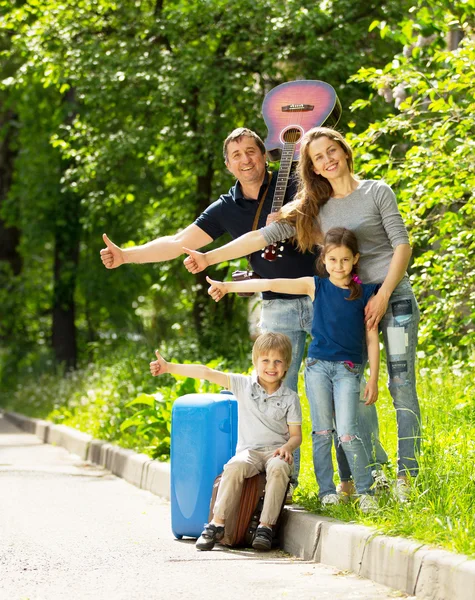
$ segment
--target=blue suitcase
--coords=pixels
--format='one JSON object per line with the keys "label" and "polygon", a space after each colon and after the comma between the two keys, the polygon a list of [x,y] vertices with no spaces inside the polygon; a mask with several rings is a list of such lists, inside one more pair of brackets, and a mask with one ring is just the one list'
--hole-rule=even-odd
{"label": "blue suitcase", "polygon": [[189,394],[175,400],[172,411],[171,450],[171,517],[173,534],[179,539],[185,536],[198,538],[203,529],[203,525],[207,522],[214,481],[217,476],[222,472],[224,464],[234,455],[237,441],[237,401],[229,391],[218,394]]}

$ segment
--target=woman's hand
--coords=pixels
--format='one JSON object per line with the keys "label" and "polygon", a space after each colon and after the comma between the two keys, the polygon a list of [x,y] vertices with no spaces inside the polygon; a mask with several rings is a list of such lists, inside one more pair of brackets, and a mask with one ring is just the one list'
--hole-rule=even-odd
{"label": "woman's hand", "polygon": [[266,221],[266,226],[278,220],[279,220],[279,212],[273,212],[268,214]]}
{"label": "woman's hand", "polygon": [[213,280],[208,277],[205,278],[210,285],[208,290],[208,294],[217,302],[223,298],[228,292],[226,285],[224,282]]}
{"label": "woman's hand", "polygon": [[155,353],[158,360],[150,362],[150,370],[152,375],[155,376],[161,375],[168,372],[167,368],[168,364],[163,357],[159,354],[158,349]]}
{"label": "woman's hand", "polygon": [[365,308],[365,321],[366,325],[369,330],[377,329],[380,322],[386,312],[388,304],[389,298],[382,290],[379,290],[377,294],[372,297],[368,302]]}
{"label": "woman's hand", "polygon": [[187,269],[190,273],[196,274],[206,269],[209,265],[206,257],[206,253],[203,253],[183,247],[184,252],[188,253],[188,257],[182,262]]}

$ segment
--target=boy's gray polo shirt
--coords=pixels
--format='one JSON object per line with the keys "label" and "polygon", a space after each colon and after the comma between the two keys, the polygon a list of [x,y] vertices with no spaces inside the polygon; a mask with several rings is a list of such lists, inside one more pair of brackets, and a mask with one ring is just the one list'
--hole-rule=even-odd
{"label": "boy's gray polo shirt", "polygon": [[299,398],[295,392],[283,384],[270,396],[258,382],[255,371],[251,376],[236,374],[229,374],[229,388],[233,393],[238,401],[238,440],[236,453],[249,449],[256,450],[267,447],[279,448],[287,442],[290,436],[287,425],[301,425],[302,419]]}

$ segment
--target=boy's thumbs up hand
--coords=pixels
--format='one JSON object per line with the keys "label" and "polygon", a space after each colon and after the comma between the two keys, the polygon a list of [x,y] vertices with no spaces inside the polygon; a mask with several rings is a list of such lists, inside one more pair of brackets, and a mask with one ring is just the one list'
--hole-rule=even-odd
{"label": "boy's thumbs up hand", "polygon": [[157,376],[162,374],[167,373],[167,368],[168,364],[159,353],[157,349],[155,352],[157,360],[150,363],[150,371],[153,376]]}
{"label": "boy's thumbs up hand", "polygon": [[107,247],[103,249],[100,252],[101,259],[105,267],[109,269],[116,268],[125,263],[122,250],[108,238],[108,237],[104,232],[103,236],[103,240]]}
{"label": "boy's thumbs up hand", "polygon": [[188,254],[183,263],[189,272],[196,274],[202,271],[208,267],[208,262],[205,253],[203,253],[183,247],[183,251]]}
{"label": "boy's thumbs up hand", "polygon": [[225,296],[228,292],[227,288],[225,283],[219,281],[213,280],[206,276],[206,280],[210,285],[208,290],[208,294],[217,302]]}

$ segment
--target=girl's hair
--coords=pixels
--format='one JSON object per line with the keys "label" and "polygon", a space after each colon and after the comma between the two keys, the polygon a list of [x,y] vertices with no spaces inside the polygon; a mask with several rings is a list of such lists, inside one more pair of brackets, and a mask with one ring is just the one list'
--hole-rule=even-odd
{"label": "girl's hair", "polygon": [[[325,273],[324,259],[326,254],[334,248],[343,246],[350,250],[354,257],[359,254],[357,238],[352,231],[343,227],[336,227],[328,230],[325,236],[323,246],[318,261],[318,269],[321,274]],[[362,296],[362,292],[361,285],[358,278],[358,262],[353,265],[351,273],[351,278],[348,287],[350,291],[350,295],[346,300],[354,300]]]}
{"label": "girl's hair", "polygon": [[303,136],[300,148],[300,156],[297,169],[299,181],[298,191],[294,200],[283,207],[280,212],[280,217],[295,226],[296,232],[294,239],[300,251],[311,251],[314,247],[316,242],[321,242],[323,236],[318,221],[319,210],[329,199],[333,192],[330,182],[324,177],[315,173],[310,153],[310,145],[314,140],[324,137],[334,141],[341,146],[347,157],[347,162],[350,172],[353,173],[353,154],[351,148],[344,138],[338,131],[324,127],[316,127],[311,129]]}
{"label": "girl's hair", "polygon": [[280,353],[286,367],[287,371],[292,361],[292,345],[288,336],[280,333],[266,332],[268,333],[261,334],[256,340],[253,346],[252,353],[252,361],[255,367],[257,362],[257,360],[261,355],[271,351],[275,351]]}

